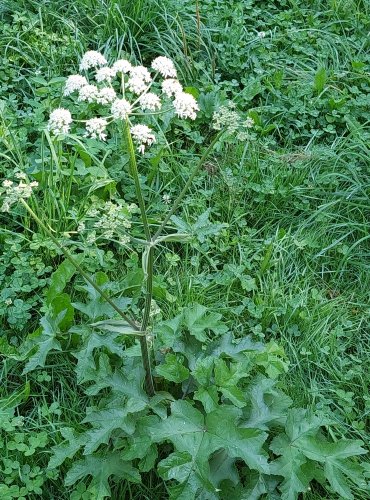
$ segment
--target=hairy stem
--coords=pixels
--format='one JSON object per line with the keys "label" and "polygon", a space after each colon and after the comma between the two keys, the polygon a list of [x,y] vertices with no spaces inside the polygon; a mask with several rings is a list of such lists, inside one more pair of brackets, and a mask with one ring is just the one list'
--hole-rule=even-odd
{"label": "hairy stem", "polygon": [[130,171],[134,181],[136,194],[139,206],[144,229],[146,239],[149,243],[151,241],[151,237],[150,230],[147,218],[146,209],[144,199],[142,193],[137,165],[135,151],[132,139],[128,122],[126,122],[125,127],[126,141],[128,149],[129,155],[129,159]]}
{"label": "hairy stem", "polygon": [[153,238],[154,241],[160,236],[163,230],[170,219],[177,209],[183,199],[191,184],[197,174],[204,163],[204,162],[213,148],[220,136],[224,132],[219,132],[214,138],[211,142],[208,147],[199,160],[187,181],[179,195],[175,201],[171,209],[165,218],[156,232]]}
{"label": "hairy stem", "polygon": [[[152,242],[150,230],[147,217],[145,204],[141,188],[134,147],[130,131],[128,122],[126,122],[125,127],[126,140],[129,154],[130,171],[134,181],[136,194],[138,201],[146,239],[149,246]],[[150,246],[149,251],[147,265],[147,269],[145,270],[146,280],[145,303],[143,317],[141,328],[143,332],[147,332],[150,315],[153,285],[153,247]],[[151,369],[151,358],[148,347],[147,339],[144,335],[140,340],[141,351],[142,359],[145,371],[145,383],[147,393],[151,396],[155,394],[154,384]]]}

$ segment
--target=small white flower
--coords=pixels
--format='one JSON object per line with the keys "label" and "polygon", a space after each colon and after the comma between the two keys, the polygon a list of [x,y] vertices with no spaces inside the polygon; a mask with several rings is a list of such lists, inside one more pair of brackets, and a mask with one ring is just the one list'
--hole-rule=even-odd
{"label": "small white flower", "polygon": [[81,221],[78,226],[77,228],[77,232],[79,233],[83,232],[86,228],[85,222],[83,221]]}
{"label": "small white flower", "polygon": [[67,79],[63,93],[65,97],[69,95],[75,91],[86,85],[88,85],[88,83],[87,79],[83,76],[76,74],[78,75],[70,75]]}
{"label": "small white flower", "polygon": [[152,131],[148,126],[138,124],[131,127],[131,133],[134,141],[139,144],[138,151],[142,154],[144,154],[146,146],[150,146],[156,141],[155,136]]}
{"label": "small white flower", "polygon": [[131,104],[125,99],[117,99],[117,100],[113,102],[111,109],[112,114],[115,119],[122,119],[122,120],[126,119],[131,112]]}
{"label": "small white flower", "polygon": [[135,66],[137,67],[132,67],[130,71],[130,74],[132,78],[139,78],[145,82],[150,83],[152,79],[150,73],[146,67],[142,66]]}
{"label": "small white flower", "polygon": [[192,95],[187,93],[182,92],[176,94],[175,99],[173,102],[174,107],[176,111],[177,116],[181,118],[189,118],[193,120],[196,118],[196,112],[200,109],[195,99]]}
{"label": "small white flower", "polygon": [[100,89],[96,98],[97,103],[102,104],[109,104],[113,102],[116,98],[116,93],[114,89],[110,87],[102,87],[104,88]]}
{"label": "small white flower", "polygon": [[257,36],[261,39],[266,37],[266,32],[262,31],[260,32],[259,33],[258,31]]}
{"label": "small white flower", "polygon": [[143,95],[139,98],[140,105],[143,110],[147,109],[153,111],[158,110],[161,108],[161,104],[160,99],[156,94],[150,92]]}
{"label": "small white flower", "polygon": [[103,66],[108,63],[104,56],[100,53],[96,51],[87,51],[82,58],[80,64],[80,70],[88,70],[89,68]]}
{"label": "small white flower", "polygon": [[11,305],[13,301],[11,300],[13,299],[9,298],[5,300],[5,304],[7,305]]}
{"label": "small white flower", "polygon": [[167,193],[165,193],[162,197],[162,199],[165,204],[169,204],[171,202],[171,198],[169,194]]}
{"label": "small white flower", "polygon": [[72,119],[70,111],[66,109],[62,108],[56,108],[50,115],[48,125],[48,129],[52,132],[56,134],[66,134],[69,132],[71,123],[72,123]]}
{"label": "small white flower", "polygon": [[244,122],[243,124],[245,128],[253,128],[253,127],[255,123],[253,119],[254,118],[248,117],[247,118]]}
{"label": "small white flower", "polygon": [[78,101],[86,101],[90,103],[96,101],[99,94],[99,89],[94,85],[90,85],[90,84],[81,88],[79,91]]}
{"label": "small white flower", "polygon": [[172,95],[176,96],[174,95],[183,91],[183,89],[179,81],[175,79],[167,79],[162,82],[162,90],[167,97],[172,97]]}
{"label": "small white flower", "polygon": [[121,60],[117,60],[113,65],[112,68],[115,73],[115,74],[120,73],[128,73],[131,71],[132,67],[131,63],[128,61],[123,59],[119,59]]}
{"label": "small white flower", "polygon": [[107,120],[103,118],[92,118],[86,122],[86,132],[87,130],[86,136],[89,136],[95,139],[95,138],[99,138],[101,140],[105,140],[107,136],[106,132],[106,128],[108,124]]}
{"label": "small white flower", "polygon": [[176,77],[177,73],[174,64],[172,60],[166,57],[162,56],[155,58],[152,63],[152,68],[160,73],[163,77],[167,78],[168,77]]}
{"label": "small white flower", "polygon": [[148,87],[147,85],[142,78],[134,76],[135,77],[130,77],[128,80],[127,85],[130,91],[137,95],[141,94],[146,91]]}
{"label": "small white flower", "polygon": [[99,69],[96,72],[95,78],[97,82],[111,82],[113,77],[115,76],[115,71],[111,68],[107,67],[103,67]]}
{"label": "small white flower", "polygon": [[6,188],[10,188],[13,184],[13,181],[7,179],[3,181],[2,186]]}
{"label": "small white flower", "polygon": [[17,172],[16,171],[15,176],[17,179],[21,179],[25,180],[27,177],[27,175],[23,172]]}
{"label": "small white flower", "polygon": [[119,239],[119,243],[123,246],[127,246],[130,241],[130,237],[127,235],[121,235]]}

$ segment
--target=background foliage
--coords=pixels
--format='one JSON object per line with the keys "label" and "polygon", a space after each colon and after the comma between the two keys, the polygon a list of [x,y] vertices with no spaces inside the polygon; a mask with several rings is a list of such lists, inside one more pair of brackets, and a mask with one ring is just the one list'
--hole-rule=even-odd
{"label": "background foliage", "polygon": [[[196,392],[197,410],[186,400],[172,403],[172,415],[165,420],[161,401],[147,402],[138,387],[119,395],[142,403],[131,412],[140,415],[140,424],[152,430],[146,456],[135,456],[135,432],[128,451],[118,429],[95,426],[97,412],[110,411],[129,435],[130,414],[120,415],[121,404],[112,382],[122,387],[120,370],[136,371],[134,351],[122,349],[120,336],[110,337],[84,326],[113,314],[67,265],[47,236],[32,223],[20,207],[17,215],[0,214],[0,352],[2,357],[0,415],[1,441],[7,450],[0,466],[1,498],[96,498],[110,490],[113,498],[162,498],[168,494],[163,480],[177,479],[171,495],[175,495],[190,459],[185,444],[168,433],[185,414],[194,427],[207,417],[210,446],[195,457],[198,483],[187,482],[189,489],[227,478],[222,487],[224,497],[240,488],[240,498],[273,498],[305,491],[305,498],[352,498],[341,478],[343,469],[355,484],[351,494],[363,500],[365,487],[358,477],[358,461],[341,463],[360,452],[358,440],[368,442],[369,414],[369,228],[369,4],[362,0],[265,1],[123,1],[80,0],[75,2],[18,0],[1,4],[0,139],[1,177],[11,178],[22,169],[46,186],[34,206],[74,250],[85,249],[83,265],[109,292],[140,314],[142,274],[140,256],[105,241],[96,248],[78,240],[74,233],[89,204],[113,197],[135,202],[133,186],[125,170],[128,159],[115,153],[115,138],[103,145],[91,139],[87,148],[52,143],[42,131],[50,111],[60,103],[64,76],[76,72],[76,60],[87,49],[99,49],[112,58],[121,52],[145,63],[160,53],[175,59],[182,80],[198,94],[201,111],[195,128],[176,121],[168,133],[169,147],[158,150],[140,172],[152,216],[163,218],[168,208],[162,196],[175,197],[206,140],[213,111],[230,100],[255,120],[253,140],[243,144],[230,141],[213,153],[173,223],[194,233],[191,243],[181,247],[174,243],[159,255],[155,291],[159,365],[156,375],[165,391]],[[255,452],[269,454],[275,477],[294,477],[294,485],[285,481],[277,494],[275,479],[266,480],[262,465],[259,469],[229,448],[227,457],[212,456],[218,418],[233,424],[241,412],[248,419],[257,413]],[[242,342],[249,338],[248,356],[226,353],[219,363],[195,360],[190,346],[208,345],[229,330]],[[114,450],[125,451],[127,460],[134,460],[143,477],[122,462],[122,454],[109,453],[108,465],[102,455],[114,441]],[[253,398],[256,385],[264,388],[274,413]],[[178,322],[178,331],[194,333],[179,346],[169,343]],[[114,470],[134,482],[107,480],[107,471]],[[100,481],[84,478],[102,462]],[[288,410],[289,398],[304,410]],[[267,448],[262,452],[262,434],[268,431]],[[234,403],[218,408],[218,397]],[[195,388],[181,386],[190,376]],[[317,438],[328,440],[317,451]],[[187,322],[193,317],[200,317],[198,326]],[[228,464],[226,471],[218,468],[217,461]],[[298,438],[298,445],[293,450],[288,443]],[[207,392],[212,379],[216,392]],[[235,456],[246,461],[235,465]],[[151,467],[158,461],[158,475]],[[68,461],[77,452],[78,461]],[[247,439],[248,424],[242,434]]]}

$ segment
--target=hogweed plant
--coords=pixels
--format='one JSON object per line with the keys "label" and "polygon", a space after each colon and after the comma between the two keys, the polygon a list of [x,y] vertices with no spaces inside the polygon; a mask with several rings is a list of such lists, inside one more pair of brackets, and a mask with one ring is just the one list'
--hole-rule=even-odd
{"label": "hogweed plant", "polygon": [[[231,498],[245,499],[272,498],[292,500],[311,489],[311,481],[320,495],[324,488],[346,499],[363,497],[366,486],[361,463],[352,458],[365,452],[360,441],[337,439],[334,425],[326,416],[306,410],[291,408],[292,402],[281,389],[279,379],[289,369],[283,350],[274,342],[263,344],[246,335],[238,339],[219,313],[211,312],[205,305],[193,304],[183,308],[175,318],[164,318],[152,325],[151,320],[156,303],[153,299],[154,255],[157,248],[171,242],[187,242],[190,237],[189,225],[174,215],[194,179],[222,134],[238,135],[239,140],[247,141],[254,121],[250,118],[242,120],[233,106],[219,108],[214,118],[215,136],[198,161],[174,202],[167,194],[168,212],[160,223],[150,222],[138,170],[137,155],[143,158],[158,140],[155,116],[171,111],[181,119],[195,120],[199,107],[194,97],[183,90],[173,62],[165,57],[156,57],[149,69],[121,59],[109,66],[103,54],[89,50],[80,61],[80,74],[67,77],[63,95],[80,114],[76,119],[67,107],[55,109],[50,115],[48,131],[57,136],[83,137],[106,141],[110,134],[123,137],[138,204],[127,203],[123,200],[96,200],[78,223],[76,232],[88,246],[105,239],[128,249],[135,245],[142,250],[144,305],[142,317],[137,319],[128,310],[130,298],[113,298],[108,277],[103,272],[91,276],[83,267],[83,253],[73,253],[34,209],[30,200],[37,183],[22,174],[18,184],[9,180],[3,181],[3,212],[19,201],[67,258],[53,274],[46,296],[47,314],[41,319],[41,328],[24,344],[25,374],[44,366],[49,351],[61,351],[69,338],[78,339],[75,352],[77,383],[87,384],[86,395],[99,398],[95,406],[87,408],[83,432],[70,427],[60,429],[64,441],[55,447],[47,469],[54,472],[65,461],[76,457],[64,480],[68,487],[79,481],[86,498],[101,499],[112,496],[111,487],[119,488],[120,480],[139,483],[154,469],[164,482],[169,498],[181,500]],[[76,270],[88,283],[79,289],[88,302],[71,302],[64,290]],[[217,232],[224,225],[210,224],[207,213],[199,218],[192,229],[201,238]],[[89,319],[89,323],[73,324],[73,309]],[[143,234],[130,233],[138,213]]]}

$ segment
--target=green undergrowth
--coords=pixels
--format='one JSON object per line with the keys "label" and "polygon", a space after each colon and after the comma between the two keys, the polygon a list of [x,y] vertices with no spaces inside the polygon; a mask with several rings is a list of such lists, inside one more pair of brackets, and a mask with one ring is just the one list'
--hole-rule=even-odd
{"label": "green undergrowth", "polygon": [[168,143],[139,165],[151,225],[161,221],[189,176],[195,161],[208,143],[213,112],[231,101],[256,123],[250,139],[244,144],[230,138],[212,152],[171,223],[174,230],[191,234],[188,244],[172,243],[157,249],[152,320],[158,395],[149,399],[142,390],[137,345],[118,331],[95,328],[90,324],[117,318],[67,262],[45,232],[34,224],[22,207],[0,215],[0,443],[5,451],[0,460],[0,498],[117,499],[208,498],[273,499],[366,498],[370,466],[361,446],[369,437],[369,199],[369,42],[370,10],[366,1],[208,1],[142,0],[137,2],[81,0],[75,2],[18,0],[1,3],[0,74],[0,176],[4,180],[23,170],[43,186],[30,203],[43,222],[50,225],[61,242],[79,256],[83,266],[120,305],[139,317],[143,308],[141,249],[125,249],[111,241],[92,246],[75,231],[90,205],[101,207],[107,200],[135,201],[134,185],[127,172],[127,155],[117,154],[117,137],[104,144],[92,139],[77,146],[73,141],[56,141],[43,131],[50,111],[61,104],[64,76],[77,72],[76,59],[87,49],[99,49],[112,61],[120,54],[145,63],[159,53],[174,58],[184,84],[198,97],[201,110],[194,127],[175,121],[168,132]]}

